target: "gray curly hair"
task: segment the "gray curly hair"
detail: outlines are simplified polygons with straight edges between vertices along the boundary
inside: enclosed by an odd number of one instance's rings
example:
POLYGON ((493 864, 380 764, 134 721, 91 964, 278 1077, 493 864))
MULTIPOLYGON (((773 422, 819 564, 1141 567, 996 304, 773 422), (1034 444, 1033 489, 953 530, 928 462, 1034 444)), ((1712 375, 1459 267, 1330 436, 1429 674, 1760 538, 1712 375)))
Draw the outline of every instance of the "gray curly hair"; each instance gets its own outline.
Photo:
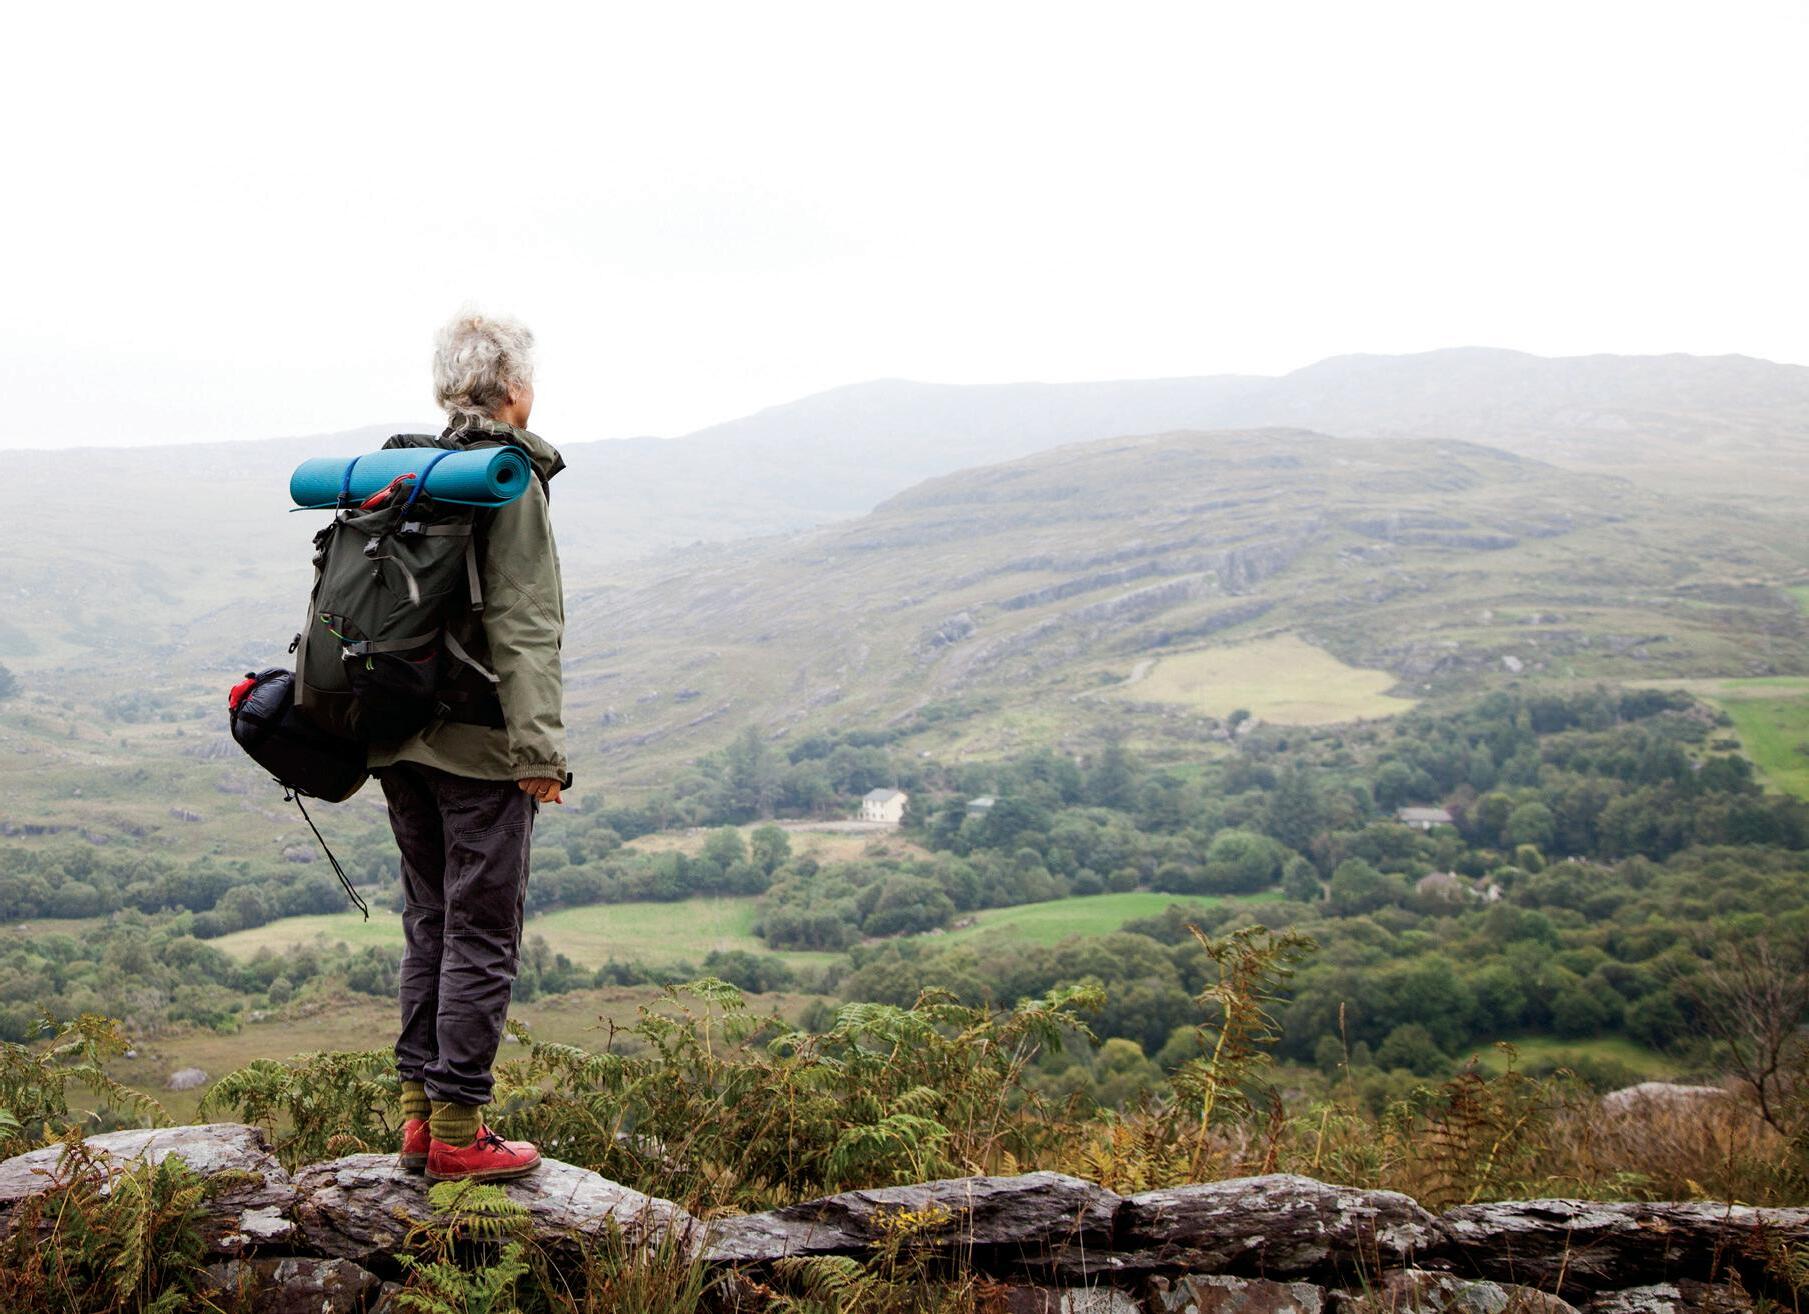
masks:
POLYGON ((532 384, 534 336, 526 326, 511 318, 487 316, 467 307, 445 324, 437 334, 433 362, 434 391, 437 403, 452 417, 469 416, 492 417, 507 402, 511 385, 520 387, 532 384))

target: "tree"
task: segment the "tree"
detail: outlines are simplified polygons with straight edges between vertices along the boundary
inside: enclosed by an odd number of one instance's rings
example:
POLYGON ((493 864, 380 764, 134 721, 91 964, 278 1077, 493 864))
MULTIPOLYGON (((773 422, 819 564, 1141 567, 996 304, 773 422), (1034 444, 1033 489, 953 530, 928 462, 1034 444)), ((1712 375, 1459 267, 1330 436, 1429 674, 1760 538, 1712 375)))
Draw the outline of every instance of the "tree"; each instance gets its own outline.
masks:
POLYGON ((1809 1013, 1809 936, 1779 944, 1764 935, 1723 947, 1716 962, 1686 983, 1699 1028, 1724 1046, 1733 1075, 1753 1092, 1763 1119, 1785 1132, 1785 1097, 1809 1068, 1809 1042, 1804 1041, 1803 1024, 1809 1013))
POLYGON ((1385 876, 1360 858, 1350 858, 1339 864, 1332 876, 1329 888, 1330 903, 1339 913, 1349 915, 1371 912, 1395 901, 1404 892, 1399 878, 1385 876))
POLYGON ((1087 791, 1091 802, 1099 806, 1125 810, 1133 809, 1136 801, 1135 778, 1130 768, 1124 747, 1122 731, 1115 729, 1107 735, 1098 764, 1088 776, 1087 791))
POLYGON ((1426 1027, 1417 1023, 1406 1023, 1394 1028, 1375 1052, 1376 1065, 1384 1070, 1405 1069, 1418 1075, 1430 1075, 1444 1071, 1449 1065, 1448 1058, 1426 1027))
POLYGON ((734 827, 722 827, 710 832, 702 850, 702 857, 724 871, 747 858, 747 851, 739 832, 734 827))
POLYGON ((737 818, 745 820, 770 815, 773 801, 778 789, 779 771, 770 749, 757 727, 749 725, 733 741, 726 753, 726 782, 730 797, 729 802, 737 818))
POLYGON ((12 671, 4 665, 0 663, 0 701, 4 701, 17 695, 20 691, 19 681, 12 671))
POLYGON ((791 848, 787 834, 779 826, 768 824, 755 829, 750 836, 750 856, 755 865, 769 876, 791 856, 791 848))
POLYGON ((1507 818, 1503 838, 1509 846, 1531 845, 1543 851, 1549 846, 1555 834, 1555 819, 1550 809, 1540 802, 1528 802, 1515 807, 1507 818))
POLYGON ((1322 898, 1323 891, 1318 873, 1311 863, 1305 859, 1297 856, 1288 860, 1282 877, 1282 888, 1287 898, 1300 902, 1312 902, 1322 898))
POLYGON ((1273 885, 1280 879, 1289 850, 1269 836, 1245 830, 1228 829, 1220 832, 1208 847, 1202 885, 1207 893, 1245 893, 1259 891, 1273 885))
POLYGON ((1297 767, 1283 773, 1267 800, 1265 829, 1271 835, 1293 849, 1304 851, 1323 826, 1324 809, 1317 785, 1311 776, 1297 767))

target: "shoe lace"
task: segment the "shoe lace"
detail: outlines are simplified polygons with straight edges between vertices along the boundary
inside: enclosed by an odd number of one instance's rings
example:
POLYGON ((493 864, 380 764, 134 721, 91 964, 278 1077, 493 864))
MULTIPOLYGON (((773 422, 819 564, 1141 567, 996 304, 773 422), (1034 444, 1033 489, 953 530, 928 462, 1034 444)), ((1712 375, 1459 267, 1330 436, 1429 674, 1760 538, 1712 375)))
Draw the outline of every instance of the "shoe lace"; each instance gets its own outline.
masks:
POLYGON ((507 1142, 500 1136, 486 1127, 482 1134, 476 1138, 476 1144, 501 1152, 507 1148, 507 1142))

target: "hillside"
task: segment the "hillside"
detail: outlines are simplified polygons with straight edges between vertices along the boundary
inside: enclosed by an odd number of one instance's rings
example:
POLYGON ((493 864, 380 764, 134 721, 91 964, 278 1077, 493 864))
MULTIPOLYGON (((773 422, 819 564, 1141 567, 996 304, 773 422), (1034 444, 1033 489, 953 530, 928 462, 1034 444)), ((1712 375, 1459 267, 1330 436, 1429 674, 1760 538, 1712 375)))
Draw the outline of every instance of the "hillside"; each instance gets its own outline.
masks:
POLYGON ((1190 651, 1290 634, 1298 640, 1265 683, 1322 682, 1351 665, 1385 673, 1372 693, 1423 696, 1515 676, 1573 679, 1800 673, 1809 659, 1809 626, 1783 585, 1799 573, 1805 544, 1796 530, 1470 444, 1416 440, 1340 440, 1296 430, 1171 434, 1089 443, 926 482, 849 524, 722 549, 696 549, 645 565, 619 585, 580 591, 571 599, 573 734, 583 754, 602 758, 607 777, 640 776, 753 722, 769 733, 935 719, 923 750, 993 751, 1083 722, 1144 712, 1167 733, 1198 737, 1171 696, 1146 697, 1190 651))
MULTIPOLYGON (((806 528, 855 517, 926 479, 1117 434, 1266 426, 1300 427, 1342 436, 1472 441, 1677 494, 1790 509, 1809 488, 1809 369, 1737 357, 1542 357, 1470 348, 1408 356, 1340 356, 1276 378, 1233 376, 1063 384, 939 385, 888 379, 836 389, 673 439, 591 440, 559 433, 570 467, 556 485, 562 550, 573 582, 605 580, 622 564, 674 547, 806 528)), ((0 520, 0 550, 9 565, 0 593, 9 604, 0 622, 0 661, 50 668, 101 650, 168 643, 198 615, 238 599, 297 598, 305 582, 306 516, 286 516, 285 475, 303 455, 355 453, 399 429, 427 427, 421 420, 325 435, 242 443, 9 455, 8 505, 36 511, 0 520)))

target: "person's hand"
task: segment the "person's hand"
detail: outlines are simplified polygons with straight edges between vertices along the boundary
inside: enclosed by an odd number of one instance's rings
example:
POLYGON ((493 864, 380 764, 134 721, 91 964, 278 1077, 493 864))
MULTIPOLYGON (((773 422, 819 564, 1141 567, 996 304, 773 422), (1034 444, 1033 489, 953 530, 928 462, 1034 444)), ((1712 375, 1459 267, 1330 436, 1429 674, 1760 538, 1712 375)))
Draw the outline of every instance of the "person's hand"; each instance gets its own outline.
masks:
POLYGON ((562 781, 555 778, 528 778, 517 781, 518 787, 541 803, 562 804, 562 781))

